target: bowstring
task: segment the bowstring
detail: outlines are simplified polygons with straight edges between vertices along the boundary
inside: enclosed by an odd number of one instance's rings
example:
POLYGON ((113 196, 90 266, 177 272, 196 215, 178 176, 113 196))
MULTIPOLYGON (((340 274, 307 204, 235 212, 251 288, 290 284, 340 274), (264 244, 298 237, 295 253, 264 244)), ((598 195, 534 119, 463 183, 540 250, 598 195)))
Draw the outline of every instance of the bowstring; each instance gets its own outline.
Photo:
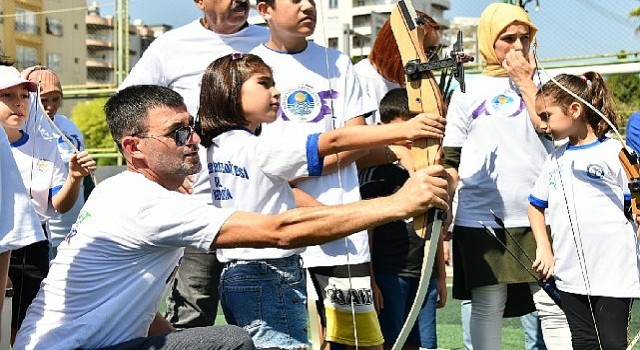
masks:
MULTIPOLYGON (((562 193, 566 208, 573 239, 584 284, 587 291, 587 299, 598 342, 598 347, 603 350, 599 331, 591 298, 591 287, 587 269, 586 260, 580 229, 577 220, 575 224, 578 236, 574 230, 574 225, 563 179, 562 178, 560 166, 556 153, 557 148, 554 146, 551 157, 555 160, 556 166, 558 170, 558 178, 560 182, 562 193), (581 244, 578 249, 578 242, 581 244)), ((622 142, 622 137, 611 121, 599 110, 591 104, 561 84, 553 77, 540 65, 537 53, 538 44, 537 39, 534 43, 534 55, 536 66, 536 71, 541 88, 543 100, 542 100, 546 110, 547 102, 544 94, 541 76, 541 71, 552 82, 570 95, 586 105, 595 112, 607 123, 622 142)), ((577 219, 577 211, 574 200, 573 207, 574 214, 577 219)))
MULTIPOLYGON (((348 236, 344 236, 343 239, 345 249, 348 281, 348 292, 347 296, 349 301, 352 321, 353 334, 354 336, 355 350, 359 350, 359 341, 355 308, 355 293, 353 287, 351 265, 350 260, 348 236)), ((326 77, 329 89, 329 105, 333 130, 337 129, 338 125, 334 107, 334 93, 332 81, 333 76, 329 59, 329 48, 325 46, 324 48, 325 54, 325 65, 327 77, 326 77)), ((343 186, 341 172, 341 159, 339 153, 336 153, 336 169, 338 185, 341 191, 338 191, 339 195, 339 203, 343 204, 344 199, 342 190, 343 186)), ((323 17, 321 29, 323 37, 326 37, 326 27, 324 19, 324 8, 321 0, 318 2, 323 13, 323 17)), ((349 41, 346 45, 350 45, 349 41)), ((326 343, 325 339, 322 343, 326 343)))

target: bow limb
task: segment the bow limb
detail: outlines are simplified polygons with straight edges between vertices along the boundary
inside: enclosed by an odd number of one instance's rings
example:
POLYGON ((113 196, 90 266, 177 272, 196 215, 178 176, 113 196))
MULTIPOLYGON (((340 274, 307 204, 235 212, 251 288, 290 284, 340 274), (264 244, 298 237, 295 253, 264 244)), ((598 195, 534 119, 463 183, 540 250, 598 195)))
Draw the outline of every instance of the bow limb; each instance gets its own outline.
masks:
MULTIPOLYGON (((638 156, 634 153, 629 152, 623 144, 623 147, 619 153, 619 159, 629 181, 628 182, 629 189, 631 193, 631 204, 630 208, 635 218, 636 217, 640 216, 639 197, 640 199, 640 174, 638 162, 638 156)), ((636 334, 628 344, 627 349, 633 349, 633 348, 640 338, 640 330, 636 334)), ((640 228, 635 237, 640 240, 640 228)))
MULTIPOLYGON (((410 111, 416 113, 430 113, 444 115, 444 103, 439 86, 430 70, 419 71, 417 65, 428 62, 423 47, 424 33, 423 28, 416 23, 416 13, 410 2, 400 0, 390 15, 390 21, 392 30, 397 42, 402 61, 405 66, 405 71, 415 67, 416 70, 406 76, 406 86, 410 111)), ((414 140, 411 151, 416 170, 436 163, 439 158, 440 150, 440 141, 431 139, 414 140)), ((418 235, 424 238, 426 234, 426 214, 414 219, 414 226, 418 235)))
MULTIPOLYGON (((414 218, 414 228, 419 236, 426 239, 420 280, 415 298, 406 320, 391 350, 398 350, 402 348, 417 318, 425 298, 434 262, 442 224, 441 215, 436 214, 430 237, 427 237, 427 213, 414 218)), ((390 24, 401 55, 402 62, 407 68, 409 63, 427 63, 427 58, 423 49, 424 32, 421 26, 416 24, 416 13, 409 1, 400 0, 390 14, 390 24)), ((406 86, 410 111, 417 113, 423 112, 444 115, 444 105, 438 84, 430 71, 414 72, 413 77, 406 76, 406 86)), ((441 149, 440 141, 431 139, 413 140, 411 151, 416 170, 437 163, 441 149)))
MULTIPOLYGON (((623 147, 619 153, 619 158, 628 180, 628 185, 631 195, 631 200, 630 209, 635 219, 640 215, 640 208, 638 199, 640 198, 640 173, 638 161, 638 156, 634 153, 629 152, 623 144, 623 147)), ((628 350, 633 349, 640 338, 640 330, 636 334, 628 344, 627 348, 628 350)), ((640 239, 640 228, 636 234, 636 239, 640 239)))

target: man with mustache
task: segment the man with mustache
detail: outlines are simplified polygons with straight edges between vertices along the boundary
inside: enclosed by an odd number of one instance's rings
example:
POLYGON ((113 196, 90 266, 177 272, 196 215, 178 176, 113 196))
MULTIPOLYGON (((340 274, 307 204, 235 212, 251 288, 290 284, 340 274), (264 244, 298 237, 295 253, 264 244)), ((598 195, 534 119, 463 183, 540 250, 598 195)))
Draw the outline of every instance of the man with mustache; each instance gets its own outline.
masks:
MULTIPOLYGON (((168 32, 156 39, 146 51, 119 88, 140 84, 152 84, 168 87, 177 92, 183 97, 189 113, 195 116, 198 112, 201 79, 205 69, 215 59, 233 52, 247 52, 268 39, 268 30, 262 27, 248 24, 249 0, 194 0, 195 4, 203 11, 203 16, 186 25, 168 32)), ((167 301, 167 320, 177 328, 201 327, 214 324, 217 314, 219 277, 223 266, 217 261, 215 251, 205 252, 187 248, 167 301)), ((211 202, 209 179, 207 168, 189 178, 192 188, 188 191, 207 203, 211 202)), ((201 160, 206 163, 206 152, 203 147, 200 151, 201 160)))
POLYGON ((366 228, 413 216, 435 207, 447 209, 447 185, 443 166, 433 166, 415 173, 400 190, 393 195, 339 206, 321 206, 296 208, 276 215, 269 215, 219 208, 207 204, 198 198, 177 193, 186 176, 199 172, 202 166, 197 151, 200 139, 192 127, 193 119, 188 112, 180 95, 168 88, 151 85, 138 85, 121 90, 105 104, 106 119, 113 138, 127 162, 127 170, 99 184, 86 203, 73 229, 62 244, 17 336, 14 349, 182 349, 253 350, 254 346, 248 334, 239 327, 227 325, 192 328, 174 332, 150 329, 166 284, 170 284, 185 247, 208 251, 218 248, 247 247, 257 248, 276 247, 286 249, 324 243, 366 228))

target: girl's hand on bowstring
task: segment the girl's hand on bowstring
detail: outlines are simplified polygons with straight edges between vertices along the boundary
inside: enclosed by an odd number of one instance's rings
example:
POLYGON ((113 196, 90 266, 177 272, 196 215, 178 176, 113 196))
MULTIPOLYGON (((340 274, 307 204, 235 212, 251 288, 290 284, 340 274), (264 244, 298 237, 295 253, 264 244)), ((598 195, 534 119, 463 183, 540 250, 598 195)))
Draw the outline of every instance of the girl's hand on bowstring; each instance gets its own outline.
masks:
POLYGON ((81 151, 81 152, 74 154, 71 158, 69 162, 69 175, 74 178, 79 179, 84 177, 90 174, 96 170, 97 166, 96 162, 90 154, 86 151, 81 151))

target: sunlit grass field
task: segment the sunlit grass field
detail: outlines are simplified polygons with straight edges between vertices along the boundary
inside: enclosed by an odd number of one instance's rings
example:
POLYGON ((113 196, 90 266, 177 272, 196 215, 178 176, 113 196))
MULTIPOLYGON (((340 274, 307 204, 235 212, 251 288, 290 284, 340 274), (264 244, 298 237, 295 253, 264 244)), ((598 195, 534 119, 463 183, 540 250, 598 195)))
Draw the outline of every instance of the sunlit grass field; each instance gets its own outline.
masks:
MULTIPOLYGON (((437 332, 439 349, 464 349, 462 333, 460 310, 460 301, 449 298, 445 307, 437 311, 437 332)), ((502 348, 512 350, 524 350, 524 336, 519 318, 503 319, 503 341, 502 348)), ((632 338, 640 329, 640 303, 635 303, 632 313, 630 333, 629 337, 632 338)), ((219 308, 216 324, 225 324, 224 316, 222 314, 221 308, 219 308)), ((161 313, 164 313, 164 305, 161 305, 161 313)), ((636 344, 635 349, 640 349, 640 345, 636 344)), ((449 296, 452 294, 449 288, 449 296)))

